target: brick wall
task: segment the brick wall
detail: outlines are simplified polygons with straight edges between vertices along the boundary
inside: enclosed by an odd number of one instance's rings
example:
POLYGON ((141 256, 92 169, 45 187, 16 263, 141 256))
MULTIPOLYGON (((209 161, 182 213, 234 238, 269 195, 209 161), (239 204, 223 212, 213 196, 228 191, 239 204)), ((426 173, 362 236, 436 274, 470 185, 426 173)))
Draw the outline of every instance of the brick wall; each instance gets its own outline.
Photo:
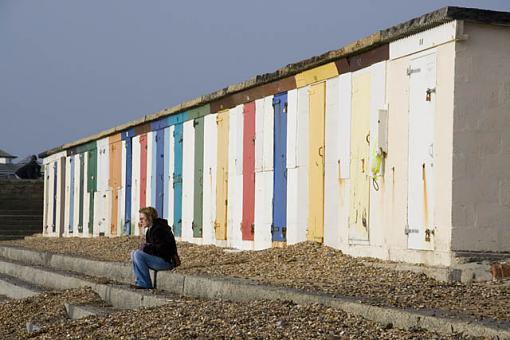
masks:
POLYGON ((43 202, 43 195, 44 189, 42 180, 28 180, 2 179, 0 182, 0 240, 20 238, 29 235, 42 232, 43 202))

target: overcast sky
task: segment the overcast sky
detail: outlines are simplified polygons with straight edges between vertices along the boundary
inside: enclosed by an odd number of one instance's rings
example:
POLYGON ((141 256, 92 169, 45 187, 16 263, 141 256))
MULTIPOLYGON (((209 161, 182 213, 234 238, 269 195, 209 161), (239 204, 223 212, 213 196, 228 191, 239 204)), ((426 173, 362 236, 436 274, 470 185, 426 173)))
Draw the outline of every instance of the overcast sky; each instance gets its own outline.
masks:
POLYGON ((444 6, 451 5, 510 11, 510 0, 463 1, 411 0, 304 1, 300 0, 215 1, 111 0, 0 0, 0 148, 20 157, 46 150, 176 104, 250 78, 257 74, 271 72, 280 67, 340 47, 349 42, 444 6))

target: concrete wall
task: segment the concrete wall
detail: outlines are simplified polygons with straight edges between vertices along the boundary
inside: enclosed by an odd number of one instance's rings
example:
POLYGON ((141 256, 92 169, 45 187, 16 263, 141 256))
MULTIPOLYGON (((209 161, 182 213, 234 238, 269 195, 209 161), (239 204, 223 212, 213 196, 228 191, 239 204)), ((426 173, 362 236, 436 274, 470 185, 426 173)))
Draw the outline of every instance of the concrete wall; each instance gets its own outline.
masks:
POLYGON ((462 251, 510 252, 510 79, 510 28, 506 27, 475 24, 466 24, 464 29, 469 38, 456 44, 454 137, 453 142, 453 214, 452 249, 462 251))

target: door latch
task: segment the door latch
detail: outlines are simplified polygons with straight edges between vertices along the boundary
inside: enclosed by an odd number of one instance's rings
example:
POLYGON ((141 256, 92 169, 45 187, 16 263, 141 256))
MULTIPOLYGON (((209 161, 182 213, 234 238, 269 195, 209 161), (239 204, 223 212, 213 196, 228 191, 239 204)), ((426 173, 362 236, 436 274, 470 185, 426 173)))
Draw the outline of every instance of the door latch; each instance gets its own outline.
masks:
POLYGON ((426 101, 431 101, 431 97, 432 93, 436 93, 436 89, 435 87, 433 88, 427 88, 426 93, 426 101))
POLYGON ((426 242, 430 242, 431 240, 431 236, 434 236, 435 235, 435 231, 432 229, 428 229, 428 227, 425 231, 425 240, 426 242))

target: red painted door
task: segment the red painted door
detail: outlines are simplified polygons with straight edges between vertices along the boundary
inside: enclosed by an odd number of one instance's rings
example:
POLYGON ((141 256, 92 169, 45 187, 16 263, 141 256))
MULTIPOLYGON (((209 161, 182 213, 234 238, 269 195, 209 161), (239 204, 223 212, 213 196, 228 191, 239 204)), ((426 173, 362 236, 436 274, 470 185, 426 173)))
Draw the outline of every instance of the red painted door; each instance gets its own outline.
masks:
POLYGON ((147 177, 147 134, 142 134, 140 137, 140 153, 141 151, 140 160, 140 208, 146 207, 146 199, 147 177))
POLYGON ((243 145, 243 206, 242 229, 242 240, 253 240, 254 232, 253 228, 254 226, 255 190, 255 102, 251 102, 244 105, 244 122, 243 145))

